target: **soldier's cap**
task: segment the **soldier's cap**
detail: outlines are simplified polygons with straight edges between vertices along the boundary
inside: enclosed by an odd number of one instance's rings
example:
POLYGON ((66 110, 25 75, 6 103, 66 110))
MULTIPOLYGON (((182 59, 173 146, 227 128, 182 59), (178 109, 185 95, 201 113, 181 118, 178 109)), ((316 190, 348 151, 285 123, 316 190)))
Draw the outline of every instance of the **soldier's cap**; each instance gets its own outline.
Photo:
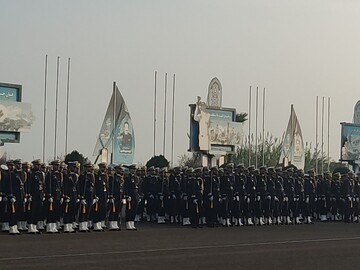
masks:
POLYGON ((186 171, 186 173, 193 173, 194 169, 192 168, 187 168, 186 171))
POLYGON ((276 167, 275 170, 277 172, 281 172, 282 171, 282 167, 276 167))
POLYGON ((16 164, 21 164, 22 162, 22 160, 20 159, 15 159, 14 162, 16 164))
POLYGON ((227 165, 226 163, 226 168, 234 168, 234 163, 228 163, 227 165))
POLYGON ((341 176, 341 173, 339 172, 336 173, 335 174, 334 172, 333 177, 338 178, 342 177, 341 176))
POLYGON ((203 169, 202 167, 198 167, 194 169, 194 173, 200 173, 204 170, 203 169))
POLYGON ((224 172, 224 168, 221 167, 217 170, 222 173, 224 172))
POLYGON ((31 163, 29 162, 26 162, 22 163, 22 166, 25 167, 30 167, 31 165, 31 163))
POLYGON ((8 165, 14 165, 14 161, 12 160, 7 160, 6 163, 8 165))
POLYGON ((244 164, 242 163, 241 163, 236 166, 236 167, 241 169, 245 168, 244 164))
POLYGON ((136 164, 132 164, 128 166, 129 171, 131 169, 136 169, 137 165, 136 167, 136 164))
POLYGON ((35 159, 37 160, 33 160, 32 163, 34 165, 41 165, 41 160, 39 159, 35 159))
POLYGON ((70 161, 66 164, 70 167, 76 167, 78 162, 76 161, 70 161))
POLYGON ((155 167, 154 166, 150 166, 152 167, 148 168, 148 171, 155 171, 155 167))
POLYGON ((122 164, 116 164, 114 167, 115 169, 124 170, 124 168, 122 164))
POLYGON ((98 164, 98 167, 107 167, 107 163, 106 162, 102 162, 98 164))
POLYGON ((167 172, 167 167, 162 167, 164 168, 161 168, 160 172, 167 172))
POLYGON ((315 173, 314 169, 310 169, 309 171, 308 169, 308 174, 313 173, 315 173))
POLYGON ((218 167, 216 166, 214 166, 209 169, 212 171, 218 171, 218 167))
POLYGON ((286 170, 288 172, 294 172, 294 169, 291 167, 286 170))
POLYGON ((331 176, 331 173, 329 171, 325 171, 327 172, 324 172, 324 176, 331 176))
POLYGON ((252 165, 248 167, 249 172, 250 170, 254 170, 256 168, 254 167, 256 166, 252 165))
POLYGON ((49 164, 52 165, 60 165, 61 161, 57 159, 58 160, 54 160, 49 164))
POLYGON ((87 167, 91 167, 94 165, 89 161, 85 163, 84 166, 87 167))
POLYGON ((259 169, 255 169, 254 172, 255 173, 259 173, 261 171, 259 169))
POLYGON ((309 174, 304 174, 304 178, 310 178, 309 174))
POLYGON ((178 167, 174 167, 173 170, 177 172, 179 172, 181 169, 181 167, 177 166, 178 167))
POLYGON ((39 165, 43 168, 46 168, 47 167, 46 163, 42 163, 39 165))
POLYGON ((258 169, 262 170, 266 170, 268 168, 266 166, 262 166, 258 169))
POLYGON ((274 172, 275 171, 274 167, 268 167, 268 172, 274 172))
POLYGON ((6 171, 8 170, 8 168, 5 164, 1 164, 3 165, 0 165, 1 170, 6 171))

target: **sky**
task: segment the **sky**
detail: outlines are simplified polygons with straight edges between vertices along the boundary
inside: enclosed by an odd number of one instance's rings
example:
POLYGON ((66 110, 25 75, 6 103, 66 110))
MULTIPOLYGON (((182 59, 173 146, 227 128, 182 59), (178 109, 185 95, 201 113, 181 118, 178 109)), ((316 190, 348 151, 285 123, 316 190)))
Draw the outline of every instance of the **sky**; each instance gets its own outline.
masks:
MULTIPOLYGON (((187 153, 189 126, 189 103, 195 103, 197 95, 206 100, 208 86, 212 78, 216 77, 220 80, 223 90, 223 106, 234 108, 239 112, 248 112, 249 87, 266 88, 265 130, 277 137, 281 137, 286 128, 290 113, 290 105, 294 104, 305 141, 315 143, 315 101, 317 96, 331 99, 330 136, 330 156, 335 160, 339 160, 340 146, 340 122, 352 122, 353 109, 360 96, 360 52, 359 48, 360 38, 360 2, 352 0, 184 0, 127 0, 79 0, 75 1, 19 0, 12 1, 0 0, 1 9, 0 14, 0 82, 21 84, 23 88, 23 102, 31 103, 35 121, 29 133, 22 133, 20 144, 6 144, 2 150, 7 152, 9 157, 30 160, 42 157, 44 81, 45 55, 48 55, 46 134, 46 162, 65 153, 65 127, 67 59, 71 57, 68 149, 78 151, 92 160, 94 147, 112 92, 113 80, 117 84, 126 102, 133 121, 136 143, 135 163, 146 163, 153 154, 153 128, 154 72, 158 73, 158 92, 156 154, 163 154, 164 76, 168 73, 168 101, 167 112, 166 157, 171 161, 171 77, 176 73, 174 159, 175 165, 180 155, 187 153), (56 76, 56 60, 59 55, 60 60, 58 128, 56 153, 54 153, 54 123, 56 76)), ((327 145, 327 120, 325 120, 325 141, 327 145)), ((261 113, 259 113, 259 131, 261 128, 261 113)), ((254 120, 250 129, 255 130, 254 120)), ((243 130, 249 130, 246 123, 243 130)))

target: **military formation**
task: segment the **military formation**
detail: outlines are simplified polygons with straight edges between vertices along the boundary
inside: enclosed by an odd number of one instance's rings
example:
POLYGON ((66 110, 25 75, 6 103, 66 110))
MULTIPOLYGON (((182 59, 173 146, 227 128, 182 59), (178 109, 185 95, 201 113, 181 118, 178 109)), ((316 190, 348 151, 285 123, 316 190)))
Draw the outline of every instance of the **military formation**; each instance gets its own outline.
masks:
POLYGON ((246 168, 241 164, 235 166, 231 163, 219 167, 189 168, 185 167, 165 168, 126 166, 112 164, 100 163, 97 170, 91 162, 84 165, 84 170, 80 174, 80 165, 77 161, 65 163, 57 159, 47 165, 36 159, 31 163, 19 160, 8 160, 6 165, 1 165, 0 184, 0 219, 2 231, 12 234, 23 232, 34 234, 43 232, 50 233, 57 233, 61 231, 67 233, 112 230, 119 231, 123 219, 127 230, 136 230, 135 222, 176 223, 196 228, 204 226, 215 227, 294 224, 313 224, 313 220, 330 221, 359 222, 360 210, 360 176, 351 172, 343 175, 326 173, 317 176, 312 169, 306 174, 301 170, 266 167, 256 169, 252 166, 246 168))

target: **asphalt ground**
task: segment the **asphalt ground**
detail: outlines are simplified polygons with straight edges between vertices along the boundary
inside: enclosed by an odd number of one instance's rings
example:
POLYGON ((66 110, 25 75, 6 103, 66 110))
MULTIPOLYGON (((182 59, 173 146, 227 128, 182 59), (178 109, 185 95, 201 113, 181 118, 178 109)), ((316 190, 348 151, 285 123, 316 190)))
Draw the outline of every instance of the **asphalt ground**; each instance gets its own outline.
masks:
POLYGON ((337 223, 317 223, 313 225, 288 225, 255 227, 205 228, 198 229, 188 228, 176 225, 138 224, 138 231, 98 232, 67 234, 51 234, 10 236, 6 234, 0 234, 0 269, 148 269, 152 270, 165 269, 298 269, 360 269, 360 224, 337 223))

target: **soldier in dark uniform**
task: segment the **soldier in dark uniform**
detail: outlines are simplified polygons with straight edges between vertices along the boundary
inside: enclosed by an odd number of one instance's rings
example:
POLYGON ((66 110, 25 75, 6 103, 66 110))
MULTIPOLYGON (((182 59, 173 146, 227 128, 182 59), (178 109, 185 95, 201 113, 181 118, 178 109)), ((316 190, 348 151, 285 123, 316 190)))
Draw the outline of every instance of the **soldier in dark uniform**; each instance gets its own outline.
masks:
POLYGON ((184 168, 185 173, 182 175, 181 186, 181 202, 182 200, 181 207, 182 205, 181 210, 182 220, 183 226, 186 226, 191 225, 190 218, 190 209, 189 205, 190 201, 189 195, 192 183, 192 179, 193 169, 191 168, 184 168))
POLYGON ((274 223, 278 225, 282 224, 281 215, 283 205, 284 197, 283 179, 282 176, 282 169, 281 167, 277 167, 276 169, 275 167, 275 176, 274 180, 275 184, 275 188, 274 207, 273 213, 274 219, 274 223))
POLYGON ((298 170, 294 178, 294 195, 293 208, 293 213, 294 223, 297 224, 301 224, 300 215, 301 210, 303 205, 304 195, 304 189, 303 184, 304 186, 304 174, 303 170, 298 170))
POLYGON ((129 173, 125 176, 124 189, 124 197, 126 200, 126 207, 125 211, 126 219, 126 229, 129 230, 137 230, 134 223, 138 202, 138 182, 139 182, 136 175, 135 174, 136 169, 136 165, 131 165, 127 168, 129 169, 129 173))
POLYGON ((40 159, 32 161, 33 167, 30 177, 26 183, 26 188, 28 192, 26 197, 27 201, 28 221, 28 233, 34 234, 35 233, 39 233, 38 229, 39 230, 45 229, 43 227, 43 203, 45 199, 45 177, 44 173, 40 170, 41 163, 40 159))
POLYGON ((115 173, 109 177, 109 219, 108 217, 109 223, 109 229, 112 230, 120 230, 119 225, 119 221, 123 202, 124 182, 124 176, 125 176, 124 172, 124 168, 120 165, 116 165, 115 168, 115 173))
POLYGON ((74 161, 75 162, 68 162, 68 168, 69 172, 64 175, 63 186, 62 196, 63 200, 63 205, 62 203, 63 210, 64 232, 69 233, 75 232, 73 225, 74 221, 75 223, 75 218, 77 207, 78 194, 77 189, 78 182, 77 165, 78 162, 74 161))
POLYGON ((138 191, 139 195, 139 200, 138 204, 137 213, 135 217, 135 222, 140 222, 143 218, 145 207, 144 191, 142 189, 143 185, 142 184, 144 180, 145 182, 147 172, 146 171, 146 167, 144 166, 138 170, 138 174, 137 174, 139 181, 138 187, 139 187, 138 191))
POLYGON ((234 197, 233 202, 234 200, 232 211, 233 220, 233 224, 236 226, 243 226, 243 221, 242 223, 243 216, 243 212, 245 200, 246 193, 245 188, 246 177, 244 173, 243 172, 244 168, 244 164, 240 164, 236 167, 235 172, 234 193, 234 197))
POLYGON ((269 225, 271 225, 273 222, 274 201, 276 193, 275 184, 275 172, 274 167, 269 167, 266 179, 266 196, 264 212, 265 219, 265 223, 269 225))
POLYGON ((345 174, 341 176, 341 187, 340 185, 341 196, 344 203, 344 222, 348 223, 352 221, 351 219, 352 205, 353 207, 352 198, 352 185, 350 177, 346 174, 345 174))
POLYGON ((191 181, 188 191, 188 195, 190 199, 189 207, 190 217, 190 221, 193 228, 197 228, 201 227, 200 224, 201 211, 202 201, 202 196, 203 192, 202 187, 202 169, 201 167, 194 170, 194 175, 190 177, 191 181))
POLYGON ((168 202, 169 200, 168 210, 170 218, 170 223, 173 223, 178 222, 179 214, 178 209, 179 211, 179 207, 180 193, 181 193, 180 188, 181 177, 180 172, 180 167, 176 167, 172 169, 170 169, 169 184, 169 195, 168 202))
POLYGON ((321 182, 318 182, 319 190, 319 199, 318 197, 319 203, 319 208, 320 220, 323 222, 327 221, 327 215, 329 211, 330 207, 329 208, 330 200, 331 180, 331 176, 329 172, 325 172, 324 174, 324 178, 321 179, 321 182))
POLYGON ((314 181, 310 178, 310 175, 306 174, 304 176, 304 216, 305 224, 313 224, 311 214, 311 209, 312 203, 315 199, 315 185, 314 181))
POLYGON ((330 187, 330 211, 332 216, 331 220, 336 221, 340 220, 340 213, 339 215, 341 203, 340 180, 340 173, 334 173, 332 176, 330 187))
POLYGON ((148 170, 148 174, 146 178, 143 180, 142 187, 142 191, 144 194, 144 198, 146 201, 146 207, 147 221, 155 221, 156 219, 156 210, 155 205, 156 199, 155 201, 156 193, 156 184, 158 180, 158 175, 156 175, 155 167, 151 166, 148 170))
POLYGON ((31 163, 29 162, 26 162, 22 163, 22 169, 25 179, 26 179, 24 183, 24 198, 25 214, 26 222, 28 230, 29 232, 29 225, 28 227, 29 222, 30 212, 29 205, 30 207, 30 202, 28 202, 29 194, 30 194, 28 189, 29 187, 28 182, 30 181, 31 175, 31 163))
POLYGON ((25 191, 24 187, 26 183, 27 178, 27 174, 22 170, 22 164, 21 159, 17 159, 15 160, 14 161, 15 168, 14 170, 15 176, 17 179, 16 181, 21 183, 20 190, 20 197, 18 201, 18 207, 17 211, 18 219, 17 226, 19 231, 28 231, 26 214, 25 201, 25 191))
POLYGON ((83 174, 79 178, 77 192, 78 190, 78 200, 80 201, 79 218, 79 232, 85 232, 89 231, 90 226, 89 225, 90 215, 94 197, 95 176, 93 172, 93 166, 90 162, 84 165, 85 170, 83 174))
POLYGON ((19 209, 22 203, 22 183, 20 178, 18 177, 14 167, 14 162, 11 160, 7 161, 8 172, 3 181, 3 192, 7 198, 8 220, 10 229, 9 230, 9 234, 20 234, 17 224, 19 215, 19 209))
POLYGON ((220 187, 221 201, 220 205, 219 214, 221 218, 221 222, 223 226, 230 226, 232 225, 230 221, 232 205, 233 205, 233 198, 234 194, 233 185, 235 181, 235 178, 233 173, 234 165, 233 163, 230 163, 225 166, 225 170, 224 174, 220 177, 220 187))
POLYGON ((263 211, 265 207, 266 191, 266 181, 267 183, 266 174, 266 168, 267 167, 263 166, 259 170, 255 170, 256 184, 256 192, 255 207, 256 225, 265 225, 264 219, 264 215, 263 211))
POLYGON ((219 208, 220 188, 220 181, 218 175, 218 170, 216 166, 215 166, 210 169, 210 174, 206 175, 204 175, 204 191, 203 200, 204 210, 206 214, 206 222, 209 227, 213 227, 218 224, 217 223, 217 217, 219 208))
POLYGON ((7 232, 10 230, 9 225, 7 213, 8 209, 7 208, 7 198, 4 192, 3 193, 4 188, 3 186, 4 182, 5 181, 3 181, 7 173, 8 169, 9 168, 5 165, 3 163, 0 167, 1 171, 0 172, 0 222, 2 226, 2 230, 3 232, 7 232))
POLYGON ((284 193, 283 206, 282 210, 283 222, 285 224, 292 224, 291 217, 290 219, 291 212, 292 206, 293 208, 294 194, 294 183, 293 172, 293 168, 290 168, 283 172, 283 177, 284 183, 283 181, 284 193))
POLYGON ((94 196, 93 205, 94 203, 93 209, 93 213, 92 217, 93 221, 93 225, 94 231, 103 231, 102 223, 104 223, 106 218, 107 200, 108 195, 107 194, 108 176, 106 170, 108 165, 104 162, 100 163, 99 164, 99 170, 97 174, 95 175, 94 196))
POLYGON ((45 191, 46 199, 44 203, 45 207, 47 210, 47 214, 46 218, 47 222, 46 227, 46 233, 58 233, 57 226, 56 224, 59 220, 60 203, 61 197, 61 186, 63 175, 59 170, 60 164, 60 160, 55 160, 51 162, 52 168, 46 175, 45 180, 45 191))
POLYGON ((354 179, 354 184, 353 188, 354 192, 353 206, 353 222, 359 222, 360 210, 360 173, 359 171, 354 179))
POLYGON ((246 193, 245 202, 245 208, 244 215, 246 218, 246 225, 250 226, 254 225, 253 221, 254 215, 254 207, 256 196, 256 178, 254 174, 254 170, 255 170, 254 166, 250 166, 245 172, 246 176, 245 189, 246 193))
POLYGON ((157 223, 160 224, 164 224, 165 222, 165 213, 167 200, 166 199, 168 195, 168 180, 166 175, 167 171, 167 168, 162 168, 160 171, 160 175, 157 181, 156 186, 156 203, 157 223))

